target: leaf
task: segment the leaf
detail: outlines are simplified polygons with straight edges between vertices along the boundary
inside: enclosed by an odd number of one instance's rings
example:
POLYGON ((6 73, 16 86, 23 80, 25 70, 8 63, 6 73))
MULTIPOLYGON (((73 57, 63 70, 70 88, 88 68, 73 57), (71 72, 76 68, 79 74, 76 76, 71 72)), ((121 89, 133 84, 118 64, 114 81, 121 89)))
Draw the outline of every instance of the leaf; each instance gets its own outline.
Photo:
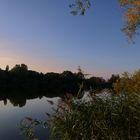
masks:
POLYGON ((37 125, 41 124, 41 122, 37 120, 34 120, 34 124, 37 125))
POLYGON ((48 126, 48 124, 45 120, 43 123, 43 128, 47 128, 48 126))
POLYGON ((46 112, 45 114, 49 117, 52 116, 50 114, 46 112))
POLYGON ((33 121, 34 120, 30 117, 25 117, 25 119, 29 121, 33 121))
POLYGON ((73 15, 77 15, 79 13, 76 11, 71 11, 72 16, 73 15))
POLYGON ((80 15, 84 15, 86 10, 85 9, 84 7, 81 11, 80 15))

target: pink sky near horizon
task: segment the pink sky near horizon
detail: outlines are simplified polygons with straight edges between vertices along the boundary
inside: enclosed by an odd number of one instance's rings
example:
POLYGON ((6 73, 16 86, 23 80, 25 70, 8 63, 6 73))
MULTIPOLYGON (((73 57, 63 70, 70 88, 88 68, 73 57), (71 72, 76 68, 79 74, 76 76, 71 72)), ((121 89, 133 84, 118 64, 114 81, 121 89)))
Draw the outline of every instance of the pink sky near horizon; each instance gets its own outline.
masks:
MULTIPOLYGON (((45 73, 50 72, 56 72, 61 73, 66 70, 69 70, 73 72, 77 72, 78 65, 73 68, 69 66, 69 69, 68 67, 58 66, 53 63, 52 65, 51 62, 45 64, 45 66, 42 62, 42 64, 39 62, 35 61, 31 62, 30 60, 30 63, 27 59, 26 61, 23 60, 24 58, 21 59, 21 58, 15 56, 3 57, 0 56, 0 68, 5 69, 7 64, 8 66, 9 64, 10 69, 17 64, 21 64, 23 63, 27 65, 30 70, 32 70, 45 73)), ((108 71, 101 71, 96 69, 90 70, 89 68, 89 70, 85 68, 85 69, 83 68, 84 73, 89 74, 91 75, 89 76, 97 76, 101 77, 108 78, 113 74, 118 74, 117 72, 113 73, 108 71)))

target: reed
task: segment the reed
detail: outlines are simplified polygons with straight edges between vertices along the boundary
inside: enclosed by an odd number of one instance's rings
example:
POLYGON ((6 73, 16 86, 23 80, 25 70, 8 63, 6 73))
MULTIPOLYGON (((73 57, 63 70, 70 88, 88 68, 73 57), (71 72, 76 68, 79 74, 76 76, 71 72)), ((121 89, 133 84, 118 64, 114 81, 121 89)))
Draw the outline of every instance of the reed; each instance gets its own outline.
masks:
POLYGON ((138 94, 126 93, 121 93, 119 94, 111 94, 109 97, 105 98, 101 98, 95 95, 91 95, 92 100, 89 102, 75 101, 76 99, 75 98, 67 99, 64 102, 66 106, 64 108, 64 103, 60 108, 62 109, 58 109, 51 120, 51 133, 54 139, 67 140, 120 140, 124 139, 125 140, 140 139, 140 97, 138 94))

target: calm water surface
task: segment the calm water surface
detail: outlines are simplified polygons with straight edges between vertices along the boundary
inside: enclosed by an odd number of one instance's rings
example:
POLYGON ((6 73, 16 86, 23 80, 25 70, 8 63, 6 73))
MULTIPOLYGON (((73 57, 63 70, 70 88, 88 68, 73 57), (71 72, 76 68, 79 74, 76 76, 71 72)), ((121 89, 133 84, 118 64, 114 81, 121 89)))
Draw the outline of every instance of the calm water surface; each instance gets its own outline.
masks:
MULTIPOLYGON (((12 99, 8 100, 0 100, 0 140, 25 140, 25 137, 21 133, 19 128, 20 126, 20 121, 24 119, 26 117, 31 117, 40 120, 46 120, 47 118, 47 117, 44 112, 48 112, 53 113, 53 109, 51 108, 55 108, 59 101, 59 99, 58 97, 50 98, 44 97, 42 98, 37 98, 28 100, 15 99, 17 100, 12 99), (51 104, 46 101, 49 100, 50 100, 54 102, 56 104, 52 106, 51 104)), ((44 140, 49 139, 48 130, 43 128, 40 128, 38 131, 37 136, 41 139, 39 140, 44 140)))

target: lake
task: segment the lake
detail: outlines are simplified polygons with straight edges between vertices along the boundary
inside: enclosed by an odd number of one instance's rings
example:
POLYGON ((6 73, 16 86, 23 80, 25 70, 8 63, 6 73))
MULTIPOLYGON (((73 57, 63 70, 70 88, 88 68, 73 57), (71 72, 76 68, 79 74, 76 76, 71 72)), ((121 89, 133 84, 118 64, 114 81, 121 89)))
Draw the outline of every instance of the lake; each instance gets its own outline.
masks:
MULTIPOLYGON (((46 117, 45 112, 53 113, 53 108, 55 108, 60 98, 56 97, 51 98, 45 97, 40 98, 38 97, 39 98, 29 99, 16 98, 6 99, 0 99, 0 140, 25 140, 25 136, 21 133, 20 128, 20 123, 25 117, 29 117, 34 118, 40 120, 45 120, 47 119, 47 115, 46 117), (56 104, 52 106, 47 100, 53 101, 56 104)), ((49 137, 48 130, 41 127, 40 127, 37 132, 37 136, 38 136, 40 140, 43 140, 50 139, 49 137)))

